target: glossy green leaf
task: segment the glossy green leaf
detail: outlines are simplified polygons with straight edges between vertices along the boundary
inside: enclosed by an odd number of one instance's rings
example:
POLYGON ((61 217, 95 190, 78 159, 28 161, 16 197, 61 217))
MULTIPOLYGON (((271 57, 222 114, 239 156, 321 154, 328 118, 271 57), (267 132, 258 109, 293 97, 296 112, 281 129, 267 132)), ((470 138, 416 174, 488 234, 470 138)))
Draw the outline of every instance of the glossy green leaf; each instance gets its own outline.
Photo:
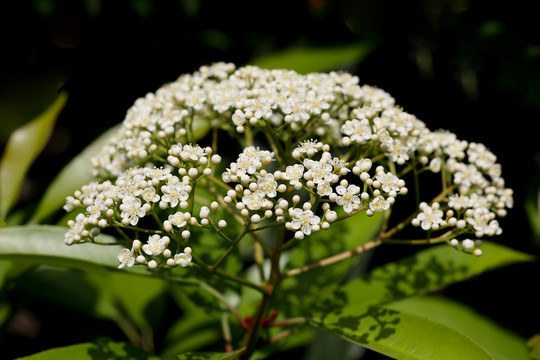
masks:
POLYGON ((99 303, 104 305, 113 304, 121 310, 140 330, 151 331, 152 327, 163 315, 165 298, 164 293, 166 286, 166 282, 162 281, 158 278, 132 276, 128 273, 120 271, 108 273, 106 277, 99 273, 86 273, 85 278, 96 290, 99 303))
POLYGON ((21 189, 23 181, 30 167, 46 144, 51 134, 58 116, 62 110, 67 100, 67 94, 63 91, 57 98, 44 112, 28 123, 14 131, 7 142, 0 164, 0 216, 4 218, 16 201, 21 189))
POLYGON ((518 335, 509 330, 504 328, 490 319, 481 315, 474 310, 461 303, 445 298, 438 296, 425 296, 421 297, 411 297, 391 304, 386 307, 402 312, 424 317, 447 325, 453 328, 458 329, 469 336, 491 353, 496 360, 510 360, 529 359, 529 349, 526 345, 526 340, 518 335))
POLYGON ((375 48, 372 43, 358 42, 356 43, 338 46, 311 48, 303 47, 294 47, 262 56, 251 61, 250 63, 262 68, 273 69, 281 69, 285 68, 293 70, 303 74, 314 72, 333 70, 349 65, 361 60, 375 48))
MULTIPOLYGON (((384 217, 382 213, 369 217, 362 213, 333 224, 328 230, 322 230, 303 239, 289 254, 289 262, 285 270, 314 263, 324 258, 350 250, 374 238, 381 228, 384 217)), ((351 268, 364 254, 324 267, 316 268, 298 275, 285 278, 280 284, 276 298, 277 309, 284 312, 287 316, 297 316, 308 311, 310 302, 318 302, 322 294, 330 293, 337 288, 351 270, 351 268)))
POLYGON ((174 285, 169 288, 169 293, 175 301, 178 307, 182 312, 182 316, 177 319, 170 327, 163 340, 163 348, 161 355, 165 357, 170 357, 183 352, 198 350, 223 340, 223 336, 220 327, 220 317, 211 312, 207 311, 205 307, 201 306, 195 301, 184 291, 185 287, 174 285))
POLYGON ((321 47, 295 47, 276 52, 256 58, 249 63, 267 69, 290 69, 302 74, 339 69, 348 65, 353 64, 365 58, 375 47, 373 43, 363 42, 357 42, 355 43, 337 46, 321 47))
POLYGON ((373 306, 358 305, 354 298, 349 298, 345 307, 326 313, 314 319, 312 325, 320 329, 331 333, 354 343, 396 359, 405 360, 493 360, 492 355, 476 342, 460 331, 443 324, 421 317, 381 307, 373 306))
POLYGON ((326 296, 319 299, 312 311, 316 308, 323 310, 340 307, 346 304, 347 299, 353 299, 358 304, 379 305, 402 299, 410 296, 432 292, 443 288, 449 285, 463 281, 487 271, 508 265, 533 260, 533 256, 496 244, 485 241, 482 246, 483 256, 477 257, 462 253, 445 244, 433 246, 401 260, 384 265, 375 269, 365 277, 355 279, 326 296))
POLYGON ((89 182, 91 178, 91 164, 90 159, 97 154, 100 149, 119 131, 121 125, 117 125, 104 133, 87 147, 78 155, 71 160, 60 172, 49 186, 40 201, 37 208, 30 221, 32 223, 39 222, 59 209, 65 204, 66 197, 72 194, 83 185, 89 182))
MULTIPOLYGON (((8 227, 0 229, 0 260, 8 259, 14 261, 22 261, 42 265, 47 265, 84 270, 101 271, 107 270, 118 271, 131 275, 153 277, 172 281, 184 284, 197 286, 200 279, 204 279, 207 273, 194 267, 187 269, 182 268, 170 269, 157 269, 151 270, 143 266, 135 266, 118 270, 118 264, 116 256, 123 246, 117 245, 98 245, 87 243, 68 246, 64 244, 64 234, 68 229, 64 227, 44 225, 28 225, 8 227)), ((212 277, 211 284, 224 289, 231 284, 212 277)), ((104 234, 99 235, 100 241, 114 243, 114 238, 104 234)), ((193 287, 189 285, 186 289, 193 287)))
MULTIPOLYGON (((105 246, 99 246, 91 244, 84 244, 68 246, 64 244, 64 233, 69 229, 62 227, 43 225, 31 225, 29 226, 5 227, 0 230, 0 259, 21 260, 38 264, 89 270, 100 270, 117 268, 116 254, 123 248, 115 245, 105 246)), ((108 238, 112 243, 112 238, 105 235, 99 235, 105 242, 108 238)))
POLYGON ((19 358, 26 360, 75 360, 118 359, 160 360, 160 358, 141 349, 129 344, 120 342, 103 341, 101 342, 86 343, 63 347, 47 350, 30 356, 19 358))
POLYGON ((178 360, 231 360, 236 359, 238 355, 242 353, 243 349, 241 349, 228 353, 206 352, 191 352, 178 355, 175 359, 178 360))

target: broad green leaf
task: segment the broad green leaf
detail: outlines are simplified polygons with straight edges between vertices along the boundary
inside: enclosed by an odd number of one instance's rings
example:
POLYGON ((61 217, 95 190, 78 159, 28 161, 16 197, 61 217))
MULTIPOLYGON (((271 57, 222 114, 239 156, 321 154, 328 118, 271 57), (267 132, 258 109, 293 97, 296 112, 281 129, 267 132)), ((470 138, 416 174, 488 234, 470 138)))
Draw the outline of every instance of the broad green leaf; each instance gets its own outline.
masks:
POLYGON ((72 194, 83 185, 89 182, 91 178, 91 164, 90 159, 97 154, 100 149, 119 131, 121 125, 116 125, 104 133, 87 147, 64 167, 48 187, 30 221, 31 223, 35 223, 39 222, 59 209, 65 204, 66 197, 72 194))
POLYGON ((64 106, 67 100, 67 93, 61 92, 57 98, 44 112, 28 123, 14 131, 7 142, 5 150, 0 163, 0 216, 4 218, 15 202, 20 192, 23 181, 30 167, 46 144, 54 127, 57 118, 64 106))
POLYGON ((21 360, 74 360, 72 359, 83 360, 110 359, 129 359, 152 360, 160 360, 160 358, 130 344, 120 342, 104 341, 99 342, 86 343, 63 347, 47 350, 30 356, 19 358, 21 360))
POLYGON ((463 333, 448 326, 425 318, 381 307, 358 305, 352 297, 345 307, 326 313, 319 317, 313 319, 312 325, 322 330, 327 331, 354 343, 396 359, 405 360, 452 360, 456 359, 465 360, 493 360, 494 358, 480 345, 463 333))
MULTIPOLYGON (((63 241, 65 232, 69 229, 64 227, 44 225, 25 225, 27 226, 7 227, 0 229, 0 260, 8 259, 16 262, 21 261, 42 265, 46 265, 85 270, 101 271, 106 270, 118 271, 132 275, 153 277, 190 285, 197 285, 200 279, 204 280, 208 276, 211 285, 219 289, 230 287, 232 284, 215 277, 209 277, 206 272, 195 267, 170 269, 160 269, 150 270, 146 267, 140 266, 119 270, 116 255, 123 247, 119 245, 97 245, 88 243, 69 246, 65 245, 63 241)), ((114 243, 114 238, 104 234, 99 235, 100 241, 114 243)), ((230 269, 237 268, 238 264, 231 264, 230 269)), ((185 290, 189 289, 197 286, 186 286, 185 290)), ((230 262, 234 262, 233 255, 230 262)))
POLYGON ((357 42, 352 44, 324 47, 295 47, 276 52, 253 59, 250 64, 268 69, 290 69, 302 74, 339 69, 345 66, 353 64, 365 58, 375 47, 373 43, 369 42, 357 42))
MULTIPOLYGON (((123 248, 115 245, 105 246, 100 246, 92 244, 83 244, 68 246, 64 244, 64 233, 69 229, 62 227, 43 225, 30 225, 28 226, 6 227, 0 229, 0 259, 8 259, 14 261, 25 261, 43 265, 48 265, 87 270, 100 270, 117 268, 116 254, 123 248)), ((102 240, 113 239, 105 235, 100 235, 102 240)))
POLYGON ((232 360, 237 358, 237 356, 241 354, 245 349, 240 349, 229 353, 205 352, 191 352, 178 355, 175 359, 178 360, 232 360))
MULTIPOLYGON (((320 260, 352 249, 367 242, 375 237, 381 228, 384 217, 382 213, 369 217, 362 213, 342 221, 332 224, 328 230, 322 230, 303 239, 298 246, 291 251, 289 256, 290 260, 285 270, 314 263, 320 260)), ((276 304, 278 309, 285 312, 286 316, 297 316, 308 311, 310 302, 318 301, 322 295, 331 293, 339 286, 350 271, 353 264, 359 260, 358 255, 325 267, 316 268, 298 275, 285 278, 280 284, 276 298, 276 304)))
POLYGON ((195 301, 184 291, 184 287, 174 285, 169 287, 169 291, 178 306, 182 311, 182 316, 177 319, 167 332, 163 340, 163 348, 161 355, 165 357, 170 357, 180 353, 202 349, 206 346, 222 341, 222 334, 220 328, 220 317, 206 310, 205 306, 201 306, 195 301))
POLYGON ((483 255, 479 257, 465 254, 445 244, 433 246, 401 260, 384 265, 375 269, 365 277, 355 279, 320 299, 314 306, 323 310, 340 307, 346 304, 351 298, 358 304, 380 305, 415 295, 429 293, 443 288, 449 285, 463 281, 487 271, 512 264, 534 260, 533 256, 493 243, 485 241, 482 246, 483 255))
POLYGON ((438 296, 427 296, 423 297, 413 297, 392 303, 386 307, 402 312, 424 317, 447 325, 453 328, 458 329, 469 336, 491 353, 496 360, 510 360, 529 359, 529 350, 526 344, 526 340, 509 330, 504 328, 492 320, 481 315, 472 309, 461 303, 445 298, 438 296))
POLYGON ((106 305, 113 304, 121 310, 139 329, 143 329, 149 331, 163 315, 165 297, 164 292, 166 286, 165 282, 157 278, 133 276, 125 272, 119 271, 117 272, 112 272, 104 276, 100 273, 86 273, 85 278, 88 282, 96 291, 99 303, 106 305))

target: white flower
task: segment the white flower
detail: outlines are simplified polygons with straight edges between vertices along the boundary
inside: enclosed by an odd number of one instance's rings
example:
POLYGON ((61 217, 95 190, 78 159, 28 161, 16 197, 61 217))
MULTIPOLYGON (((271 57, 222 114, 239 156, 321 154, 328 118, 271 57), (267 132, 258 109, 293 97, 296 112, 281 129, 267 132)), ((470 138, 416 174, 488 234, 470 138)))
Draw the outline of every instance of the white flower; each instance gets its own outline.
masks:
POLYGON ((430 206, 424 203, 420 204, 421 212, 417 215, 416 219, 419 224, 423 230, 438 229, 440 225, 443 220, 443 215, 444 215, 443 211, 439 209, 439 204, 435 203, 430 206))
POLYGON ((130 250, 126 248, 124 248, 118 253, 117 258, 117 259, 120 264, 118 267, 120 269, 126 266, 128 267, 132 267, 133 266, 135 262, 135 258, 132 250, 130 250))
POLYGON ((478 170, 475 165, 459 163, 455 165, 457 170, 454 175, 454 183, 458 184, 466 188, 470 188, 472 185, 481 184, 485 183, 486 181, 482 174, 478 170))
POLYGON ((317 184, 317 193, 321 196, 330 196, 333 192, 333 190, 330 182, 328 181, 322 181, 317 184))
POLYGON ((139 219, 145 216, 146 212, 144 208, 140 199, 136 197, 132 196, 128 196, 123 198, 122 203, 120 206, 120 210, 122 210, 121 214, 121 218, 125 221, 129 222, 133 227, 138 223, 139 219))
POLYGON ((166 203, 170 203, 170 207, 176 207, 180 201, 184 201, 188 199, 189 195, 186 190, 186 186, 176 177, 172 177, 167 184, 161 187, 162 193, 163 191, 162 201, 166 203))
POLYGON ((180 153, 180 157, 185 161, 189 160, 188 159, 193 161, 197 161, 201 158, 206 156, 204 149, 197 145, 193 146, 194 145, 186 144, 188 145, 184 145, 182 150, 180 153))
POLYGON ((181 266, 184 267, 188 266, 189 264, 192 260, 192 255, 189 253, 179 253, 174 256, 174 260, 176 263, 176 264, 181 266))
MULTIPOLYGON (((257 170, 262 169, 262 163, 257 156, 251 156, 244 153, 240 155, 235 164, 237 168, 235 174, 239 177, 245 174, 253 175, 257 170)), ((231 170, 233 166, 231 163, 231 170)))
POLYGON ((359 210, 360 198, 356 195, 358 195, 360 191, 360 187, 352 184, 347 186, 347 188, 341 185, 337 186, 336 191, 339 195, 336 199, 336 203, 341 206, 343 206, 343 208, 346 213, 350 213, 355 210, 359 210))
POLYGON ((318 229, 318 225, 320 221, 320 217, 316 215, 310 210, 304 210, 297 208, 293 209, 290 209, 289 213, 293 219, 291 223, 292 229, 296 230, 300 230, 303 234, 308 235, 312 234, 312 230, 318 229))
POLYGON ((405 144, 398 140, 396 140, 391 143, 386 144, 390 158, 393 162, 398 162, 396 163, 401 164, 405 163, 405 161, 409 160, 409 147, 405 144))
POLYGON ((158 255, 162 253, 165 249, 168 243, 167 241, 168 237, 163 237, 163 238, 156 234, 153 234, 155 235, 150 236, 147 242, 147 244, 142 245, 142 249, 146 254, 151 255, 158 255))
POLYGON ((388 210, 390 207, 390 203, 382 196, 378 196, 370 202, 369 205, 370 210, 374 212, 378 212, 388 210))
POLYGON ((267 173, 264 177, 260 177, 257 181, 257 192, 260 192, 265 195, 271 198, 275 197, 277 194, 277 189, 278 185, 276 181, 274 179, 274 175, 269 173, 267 173))
POLYGON ((286 180, 289 180, 290 185, 294 186, 298 183, 299 183, 301 178, 302 178, 304 171, 304 166, 300 164, 296 164, 288 166, 287 165, 286 171, 282 174, 282 178, 286 180))
POLYGON ((345 122, 345 123, 341 128, 341 132, 346 135, 349 136, 351 141, 358 143, 364 143, 371 138, 372 130, 369 121, 365 119, 360 120, 355 119, 349 120, 345 122))
POLYGON ((232 120, 235 126, 241 126, 245 124, 245 115, 241 110, 237 109, 232 116, 232 120))
POLYGON ((306 140, 300 143, 300 145, 296 148, 293 150, 300 153, 304 153, 311 157, 312 156, 317 152, 321 150, 323 146, 322 142, 316 140, 310 139, 311 140, 306 140))
POLYGON ((176 213, 169 215, 168 219, 171 224, 176 226, 176 227, 180 228, 186 225, 187 222, 186 221, 184 213, 180 212, 176 212, 176 213))
POLYGON ((305 159, 304 164, 305 168, 309 170, 304 173, 304 179, 313 181, 316 184, 322 182, 335 182, 335 178, 332 173, 333 169, 332 165, 328 164, 324 164, 320 162, 309 159, 305 159))
POLYGON ((244 203, 249 210, 258 210, 262 208, 268 207, 269 201, 264 197, 264 193, 260 192, 256 192, 249 195, 244 195, 242 198, 242 203, 244 203))
POLYGON ((394 191, 398 192, 400 190, 398 185, 399 181, 399 178, 390 172, 384 173, 382 172, 377 175, 376 176, 376 180, 380 182, 382 190, 387 193, 394 191))
POLYGON ((149 186, 142 190, 141 197, 147 202, 156 202, 160 200, 160 196, 156 193, 156 189, 152 186, 149 186))

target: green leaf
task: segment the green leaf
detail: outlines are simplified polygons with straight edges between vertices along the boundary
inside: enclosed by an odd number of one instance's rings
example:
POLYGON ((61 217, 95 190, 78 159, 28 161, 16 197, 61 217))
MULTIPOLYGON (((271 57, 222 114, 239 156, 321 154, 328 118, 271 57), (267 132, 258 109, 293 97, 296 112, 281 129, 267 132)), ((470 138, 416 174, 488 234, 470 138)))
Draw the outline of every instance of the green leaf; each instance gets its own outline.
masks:
POLYGON ((229 353, 205 352, 191 352, 178 355, 175 359, 180 360, 231 360, 236 359, 236 357, 244 351, 244 349, 240 349, 229 353))
POLYGON ((445 298, 438 296, 426 296, 424 297, 413 297, 390 304, 388 307, 394 310, 428 318, 435 321, 445 324, 453 328, 458 329, 472 338, 492 354, 495 359, 500 360, 508 360, 529 359, 529 350, 526 344, 526 340, 509 330, 504 328, 490 319, 479 314, 474 310, 461 303, 445 298))
POLYGON ((13 132, 8 141, 0 163, 0 216, 5 218, 8 212, 16 201, 21 189, 23 181, 30 167, 46 144, 54 127, 57 118, 64 106, 67 100, 67 93, 62 92, 52 104, 41 114, 28 123, 19 128, 13 132))
MULTIPOLYGON (((350 250, 371 240, 378 234, 384 219, 382 212, 370 217, 362 213, 342 221, 332 224, 328 230, 322 230, 311 235, 302 240, 289 254, 290 261, 286 268, 294 268, 309 264, 314 263, 324 258, 350 250)), ((309 302, 319 302, 321 294, 330 293, 342 282, 347 274, 351 271, 351 267, 358 261, 358 257, 353 257, 331 265, 314 269, 295 276, 287 277, 280 284, 276 298, 276 304, 279 311, 284 311, 287 316, 297 316, 304 313, 310 309, 309 302)))
MULTIPOLYGON (((123 248, 115 245, 105 246, 100 246, 92 244, 83 244, 68 246, 63 242, 64 234, 68 229, 63 227, 42 225, 30 225, 28 226, 7 227, 0 229, 0 259, 6 259, 14 261, 21 261, 33 262, 37 264, 65 267, 86 270, 100 270, 117 268, 116 254, 123 248)), ((114 239, 104 234, 100 235, 101 240, 114 239)))
POLYGON ((259 67, 269 69, 290 69, 302 74, 339 69, 362 60, 375 49, 373 42, 357 42, 338 46, 320 47, 295 47, 276 52, 253 59, 250 63, 259 67))
POLYGON ((133 276, 125 272, 118 271, 109 273, 106 277, 98 273, 85 273, 85 279, 96 289, 100 303, 113 304, 126 314, 132 322, 136 324, 139 329, 150 330, 157 320, 160 319, 164 309, 164 291, 166 287, 166 283, 160 279, 147 277, 133 276))
MULTIPOLYGON (((65 227, 45 225, 27 225, 7 227, 0 229, 0 260, 22 261, 42 265, 48 265, 76 269, 98 271, 111 270, 138 276, 154 277, 190 285, 196 285, 196 281, 189 279, 191 275, 202 278, 204 272, 195 268, 183 269, 157 269, 151 270, 143 266, 135 266, 131 268, 119 270, 116 256, 123 246, 117 245, 99 245, 87 243, 68 246, 64 244, 64 233, 69 230, 65 227)), ((115 238, 101 233, 99 237, 101 241, 113 243, 115 238)), ((228 284, 222 284, 223 288, 228 284)))
POLYGON ((174 285, 169 288, 169 292, 182 312, 182 316, 177 319, 170 327, 163 340, 161 356, 170 357, 183 352, 198 350, 215 343, 222 341, 222 333, 220 329, 220 316, 207 310, 205 306, 200 306, 198 302, 193 301, 191 297, 184 291, 184 287, 174 285))
POLYGON ((329 308, 336 308, 345 305, 348 299, 354 299, 355 304, 380 305, 415 295, 429 293, 443 288, 449 285, 463 281, 487 271, 512 264, 534 260, 533 256, 493 243, 484 241, 482 246, 483 256, 477 257, 463 253, 446 244, 433 246, 401 260, 384 265, 375 269, 365 277, 355 279, 334 291, 328 296, 322 298, 314 305, 324 311, 329 308))
POLYGON ((92 168, 90 160, 120 129, 120 123, 107 131, 95 140, 65 166, 56 177, 47 189, 30 221, 32 223, 36 223, 41 221, 62 207, 65 203, 66 197, 72 194, 83 185, 87 183, 91 180, 91 170, 92 168))
POLYGON ((462 332, 437 322, 421 317, 381 307, 373 306, 358 305, 354 298, 350 298, 346 307, 324 314, 320 317, 313 319, 312 325, 322 330, 327 331, 354 343, 396 359, 405 360, 452 360, 456 359, 465 360, 471 360, 494 359, 491 355, 477 343, 462 332))
POLYGON ((19 358, 21 360, 71 360, 75 359, 80 360, 113 359, 127 359, 154 360, 160 360, 160 358, 130 344, 120 342, 102 341, 100 342, 86 343, 63 347, 47 350, 30 356, 19 358))

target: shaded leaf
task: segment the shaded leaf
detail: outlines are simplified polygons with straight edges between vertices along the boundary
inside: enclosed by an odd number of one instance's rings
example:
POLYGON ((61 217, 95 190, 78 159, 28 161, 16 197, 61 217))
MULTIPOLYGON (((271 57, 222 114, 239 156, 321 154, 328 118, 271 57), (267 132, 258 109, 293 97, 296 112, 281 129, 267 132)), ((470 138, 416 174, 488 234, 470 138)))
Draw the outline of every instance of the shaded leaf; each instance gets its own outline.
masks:
MULTIPOLYGON (((340 222, 332 224, 328 230, 322 230, 307 237, 290 252, 290 260, 287 268, 294 268, 313 263, 322 259, 354 248, 365 243, 375 237, 381 228, 384 217, 382 213, 369 217, 362 213, 340 222)), ((284 311, 287 316, 296 316, 306 313, 310 308, 309 304, 320 300, 322 294, 329 294, 342 283, 345 277, 351 270, 351 266, 358 261, 358 257, 353 257, 331 265, 314 269, 295 276, 287 277, 280 284, 276 297, 276 305, 279 310, 284 311)))
POLYGON ((437 322, 421 317, 381 307, 360 305, 351 299, 343 308, 324 314, 320 317, 314 319, 312 325, 320 329, 331 333, 357 344, 394 358, 402 360, 452 360, 456 359, 465 360, 471 360, 494 359, 491 355, 477 343, 462 332, 437 322))
POLYGON ((205 352, 191 352, 178 355, 175 359, 180 360, 231 360, 236 359, 236 357, 244 351, 244 349, 240 349, 229 353, 205 352))
POLYGON ((65 204, 66 197, 72 194, 83 185, 87 183, 91 180, 91 164, 90 159, 98 153, 99 149, 107 143, 120 129, 120 124, 110 129, 95 140, 65 166, 48 187, 30 221, 32 223, 39 222, 59 209, 65 204))
MULTIPOLYGON (((65 267, 86 270, 102 270, 107 268, 111 269, 119 267, 115 256, 122 247, 114 245, 106 246, 99 246, 91 244, 84 244, 69 246, 65 245, 63 241, 67 228, 47 225, 33 225, 27 226, 7 227, 0 229, 0 259, 7 259, 15 261, 22 260, 38 264, 65 267)), ((112 238, 102 234, 101 239, 105 240, 109 238, 112 242, 112 238)))
POLYGON ((376 268, 365 277, 353 280, 319 300, 315 306, 321 310, 340 307, 352 299, 358 304, 379 305, 402 299, 410 296, 432 292, 443 288, 449 285, 463 281, 487 271, 497 268, 521 262, 532 261, 535 257, 497 244, 485 241, 482 246, 483 256, 477 257, 462 253, 445 244, 430 247, 411 256, 376 268))
POLYGON ((4 218, 15 202, 20 192, 23 181, 30 167, 46 144, 50 136, 57 118, 64 106, 67 100, 67 93, 61 92, 54 102, 41 114, 28 123, 14 131, 7 142, 5 150, 0 163, 0 216, 4 218))
POLYGON ((94 360, 101 359, 130 360, 134 359, 147 360, 159 360, 160 358, 130 344, 120 342, 102 341, 100 342, 86 343, 63 347, 48 350, 29 356, 18 359, 31 360, 94 360))
POLYGON ((268 69, 290 69, 302 74, 339 69, 343 67, 360 61, 376 48, 373 43, 363 42, 357 42, 355 43, 337 46, 321 47, 295 47, 276 52, 253 59, 250 63, 253 65, 268 69))
POLYGON ((469 336, 491 353, 496 360, 508 360, 529 359, 529 350, 525 344, 525 340, 516 334, 502 327, 490 319, 477 313, 477 312, 463 304, 443 297, 430 296, 428 297, 413 297, 393 303, 387 306, 392 309, 427 318, 447 325, 453 328, 458 329, 469 336))

